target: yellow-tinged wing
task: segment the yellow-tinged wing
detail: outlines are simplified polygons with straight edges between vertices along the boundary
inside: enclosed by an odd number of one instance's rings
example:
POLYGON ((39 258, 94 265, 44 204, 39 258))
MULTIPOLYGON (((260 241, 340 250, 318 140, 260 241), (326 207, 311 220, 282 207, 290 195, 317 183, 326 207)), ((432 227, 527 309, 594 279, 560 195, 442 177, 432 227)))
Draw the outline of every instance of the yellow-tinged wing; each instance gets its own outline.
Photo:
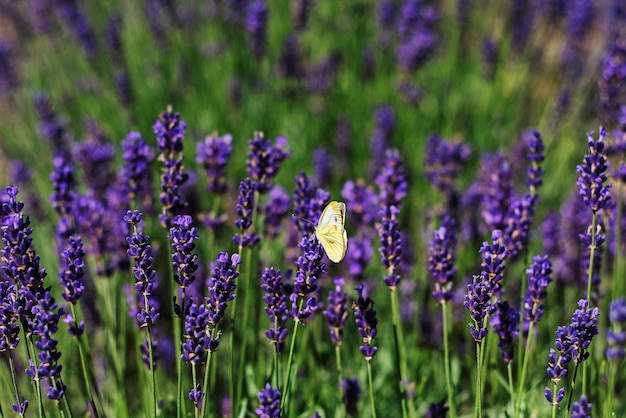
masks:
POLYGON ((315 230, 316 237, 324 249, 329 259, 333 262, 338 263, 344 258, 347 248, 347 233, 344 228, 345 222, 345 216, 346 208, 345 203, 333 201, 327 205, 322 214, 315 230))

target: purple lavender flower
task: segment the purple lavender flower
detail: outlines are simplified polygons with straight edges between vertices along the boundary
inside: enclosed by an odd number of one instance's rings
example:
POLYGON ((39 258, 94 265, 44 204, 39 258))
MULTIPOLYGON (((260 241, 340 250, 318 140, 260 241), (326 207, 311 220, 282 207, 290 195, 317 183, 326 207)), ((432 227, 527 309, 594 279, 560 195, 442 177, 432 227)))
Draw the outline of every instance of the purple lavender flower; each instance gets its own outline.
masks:
POLYGON ((471 146, 464 142, 457 140, 452 141, 443 139, 434 134, 429 136, 427 141, 424 162, 426 167, 424 174, 432 186, 444 193, 450 203, 454 199, 457 192, 454 184, 461 170, 470 157, 472 152, 471 146))
POLYGON ((73 35, 80 44, 85 54, 90 58, 94 57, 98 51, 98 47, 95 34, 91 23, 88 17, 81 8, 76 0, 64 0, 56 3, 56 9, 59 19, 63 22, 65 27, 67 27, 72 31, 73 35))
POLYGON ((402 236, 396 216, 399 214, 399 210, 394 206, 385 206, 381 208, 380 214, 381 218, 381 225, 379 231, 380 243, 379 252, 382 258, 382 263, 386 270, 387 275, 383 279, 385 284, 391 289, 395 289, 400 280, 400 276, 397 271, 401 260, 400 257, 402 253, 402 236))
POLYGON ((306 66, 304 84, 306 88, 310 93, 323 94, 327 92, 332 86, 342 61, 342 56, 338 53, 331 53, 328 57, 318 62, 312 63, 306 66))
POLYGON ((253 221, 253 211, 255 204, 255 194, 258 183, 253 182, 250 178, 247 178, 240 183, 238 201, 236 206, 236 210, 238 217, 235 222, 235 226, 240 232, 234 235, 233 240, 234 243, 242 248, 248 248, 256 245, 261 238, 252 231, 253 221))
POLYGON ((280 271, 272 267, 266 269, 262 276, 261 290, 265 292, 263 300, 266 305, 265 311, 269 317, 271 325, 265 332, 266 337, 275 345, 277 353, 280 354, 284 351, 285 343, 288 330, 286 326, 286 322, 288 317, 288 310, 286 300, 285 285, 280 271))
POLYGON ((295 275, 293 285, 293 292, 290 298, 292 302, 292 315, 298 321, 302 321, 310 317, 318 308, 315 294, 318 288, 317 282, 321 275, 327 272, 326 265, 323 261, 323 255, 322 246, 313 235, 303 237, 299 245, 301 253, 296 262, 298 266, 298 270, 295 275), (304 308, 294 305, 298 298, 304 300, 304 308))
POLYGON ((220 251, 213 265, 213 273, 207 282, 208 296, 205 301, 209 311, 209 322, 214 329, 220 324, 224 317, 228 302, 232 301, 235 297, 236 281, 239 275, 238 267, 241 262, 239 254, 235 253, 229 258, 228 253, 220 251))
MULTIPOLYGON (((623 100, 626 93, 625 83, 626 79, 626 44, 621 37, 615 37, 602 59, 602 71, 598 82, 599 92, 598 112, 602 121, 610 126, 616 125, 619 117, 619 106, 625 102, 623 100)), ((623 23, 617 25, 623 25, 623 23)))
POLYGON ((291 204, 289 196, 285 189, 279 186, 275 186, 270 190, 268 202, 263 211, 265 215, 263 232, 265 237, 272 239, 277 237, 280 231, 281 222, 289 211, 291 204))
POLYGON ((195 273, 198 268, 198 255, 192 252, 195 248, 195 240, 199 239, 197 228, 192 226, 193 220, 191 216, 185 215, 180 215, 172 218, 172 226, 168 239, 170 240, 172 249, 172 264, 174 268, 174 279, 184 293, 186 287, 190 286, 196 279, 195 273))
POLYGON ((332 161, 333 156, 330 155, 327 149, 323 147, 318 147, 313 153, 313 161, 315 176, 315 183, 319 186, 325 186, 331 183, 332 177, 332 168, 334 165, 332 161))
POLYGON ((207 190, 211 193, 220 195, 225 193, 227 189, 225 178, 225 170, 233 149, 232 144, 232 134, 226 134, 221 136, 213 135, 209 135, 202 141, 197 143, 196 150, 197 155, 196 161, 204 167, 207 178, 207 190))
POLYGON ((611 328, 607 330, 606 337, 608 345, 605 354, 610 361, 620 361, 626 357, 626 300, 622 297, 610 303, 609 314, 609 319, 611 324, 611 328))
POLYGON ((14 65, 13 51, 9 44, 6 41, 0 40, 0 90, 5 94, 17 87, 19 83, 19 79, 16 71, 14 65))
POLYGON ((341 345, 343 338, 343 330, 348 313, 347 294, 342 288, 345 282, 342 277, 336 277, 334 280, 335 290, 330 292, 328 298, 328 306, 323 312, 323 314, 326 319, 330 329, 330 338, 333 345, 337 346, 341 345))
POLYGON ((287 79, 300 79, 304 73, 298 37, 291 33, 286 39, 277 65, 277 72, 283 77, 287 79))
POLYGON ((125 65, 125 61, 123 53, 123 44, 121 34, 122 17, 118 10, 109 15, 104 34, 104 42, 114 65, 118 67, 122 67, 125 65))
MULTIPOLYGON (((214 351, 217 346, 212 338, 209 328, 209 312, 208 307, 204 304, 200 304, 192 303, 186 310, 184 318, 184 342, 182 346, 183 352, 181 356, 182 360, 194 366, 205 362, 208 351, 214 351)), ((219 343, 219 334, 217 337, 219 343)))
POLYGON ((358 416, 358 403, 361 392, 359 381, 357 377, 352 378, 344 378, 342 381, 343 391, 343 401, 346 412, 348 416, 358 416))
POLYGON ((15 284, 4 278, 0 278, 0 352, 4 352, 16 349, 20 341, 19 334, 20 328, 19 317, 20 319, 18 300, 18 292, 15 284))
POLYGON ((381 46, 387 46, 389 43, 392 29, 395 21, 396 9, 396 3, 392 0, 382 0, 377 3, 376 15, 377 13, 377 21, 380 28, 379 33, 379 42, 381 46))
POLYGON ((115 148, 110 140, 105 134, 101 126, 96 122, 91 120, 86 123, 87 137, 81 142, 75 144, 74 154, 78 163, 81 165, 87 185, 93 190, 95 195, 98 199, 102 198, 110 183, 114 172, 112 164, 115 158, 115 148))
POLYGON ((69 145, 70 137, 67 126, 67 122, 58 116, 48 95, 41 93, 37 93, 34 97, 34 103, 39 119, 39 131, 42 137, 48 140, 54 145, 55 149, 69 149, 69 145))
POLYGON ((435 24, 439 17, 437 11, 432 6, 424 5, 421 0, 406 0, 399 10, 397 21, 397 28, 398 40, 396 48, 396 60, 402 72, 411 74, 418 70, 434 51, 437 44, 437 38, 433 30, 435 24))
POLYGON ((590 260, 592 245, 592 226, 588 226, 585 234, 579 234, 579 236, 583 250, 580 264, 583 275, 582 283, 586 286, 589 276, 589 270, 591 266, 593 269, 591 273, 591 293, 589 296, 592 301, 597 301, 601 295, 600 290, 601 279, 600 274, 602 263, 603 251, 606 240, 606 236, 601 233, 604 227, 601 219, 596 228, 595 234, 595 250, 593 254, 593 266, 590 265, 590 260))
POLYGON ((532 194, 535 194, 537 189, 541 186, 543 182, 542 178, 543 174, 543 169, 539 166, 544 160, 544 147, 543 140, 540 133, 537 131, 532 131, 526 135, 526 140, 528 152, 528 159, 531 164, 527 169, 527 178, 525 182, 532 194))
POLYGON ((154 298, 153 294, 157 283, 157 274, 153 267, 154 261, 151 252, 151 247, 149 243, 150 236, 143 234, 142 212, 134 211, 128 211, 124 217, 124 221, 131 226, 133 230, 131 235, 126 238, 129 248, 127 252, 128 256, 134 260, 134 265, 132 269, 135 277, 135 290, 139 296, 138 301, 139 309, 135 317, 139 328, 146 328, 150 331, 155 324, 159 316, 155 304, 150 302, 154 298), (145 304, 147 299, 149 307, 145 304))
POLYGON ((520 54, 524 51, 528 42, 529 36, 532 31, 534 25, 533 8, 528 1, 516 1, 510 3, 511 7, 509 14, 511 17, 511 31, 513 52, 520 54))
POLYGON ((269 140, 265 140, 262 133, 255 133, 255 137, 248 142, 249 148, 247 163, 247 171, 250 177, 256 184, 256 190, 262 194, 268 192, 272 187, 271 182, 276 175, 283 161, 290 156, 291 152, 287 148, 287 138, 280 136, 277 137, 275 147, 269 140))
POLYGON ((249 35, 252 53, 255 59, 259 59, 264 55, 267 33, 268 8, 264 0, 253 0, 247 5, 246 10, 245 27, 249 35))
MULTIPOLYGON (((587 359, 590 355, 588 350, 594 336, 598 334, 597 321, 599 314, 599 308, 588 308, 588 300, 582 299, 578 302, 579 309, 573 313, 571 323, 567 327, 561 326, 557 327, 555 345, 556 350, 551 348, 548 358, 548 365, 547 374, 556 386, 567 374, 567 364, 573 359, 577 366, 587 359)), ((555 394, 549 388, 545 388, 545 393, 546 399, 551 403, 558 403, 563 399, 564 393, 564 388, 562 388, 555 394)))
POLYGON ((350 278, 356 282, 361 282, 364 278, 365 270, 370 262, 373 255, 373 248, 372 239, 366 235, 353 237, 348 238, 348 246, 345 258, 345 264, 347 264, 350 278))
MULTIPOLYGON (((53 192, 50 198, 53 208, 61 219, 66 218, 69 220, 73 219, 72 213, 74 202, 76 198, 75 191, 76 184, 75 175, 75 170, 71 156, 69 152, 63 149, 58 149, 53 159, 53 164, 54 168, 50 176, 53 188, 53 192)), ((70 229, 64 234, 60 234, 61 238, 65 239, 74 232, 70 229)), ((61 232, 57 230, 57 233, 61 232)))
POLYGON ((375 178, 380 190, 379 195, 381 204, 388 206, 393 206, 400 207, 401 201, 407 194, 408 188, 405 171, 402 160, 397 149, 388 149, 385 154, 384 164, 380 171, 375 178))
POLYGON ((255 413, 261 418, 281 418, 281 411, 280 404, 282 395, 280 391, 272 388, 269 381, 259 393, 259 407, 255 409, 255 413))
POLYGON ((161 189, 160 200, 163 206, 163 210, 159 218, 163 226, 168 229, 171 227, 171 217, 179 213, 184 208, 185 203, 181 195, 181 189, 188 179, 188 174, 184 172, 183 161, 183 142, 186 126, 185 122, 181 120, 179 113, 173 113, 171 106, 168 106, 167 111, 161 113, 153 125, 153 130, 157 137, 157 146, 160 152, 158 159, 163 163, 161 178, 161 189))
POLYGON ((508 250, 501 243, 502 235, 501 231, 496 230, 492 232, 492 244, 484 242, 480 249, 482 274, 484 274, 491 289, 490 291, 496 299, 500 297, 504 290, 502 286, 503 272, 505 267, 505 263, 508 255, 508 250))
POLYGON ((528 236, 538 200, 538 195, 526 194, 520 198, 516 197, 511 197, 510 204, 505 216, 504 223, 503 239, 508 252, 509 259, 513 260, 522 253, 527 242, 528 236))
POLYGON ((498 61, 500 53, 499 47, 491 36, 485 36, 481 43, 482 71, 483 76, 488 80, 493 80, 495 74, 498 61))
POLYGON ((507 212, 509 208, 512 195, 512 171, 509 163, 502 154, 496 153, 483 157, 481 164, 482 167, 489 167, 488 180, 485 186, 486 188, 483 194, 482 211, 482 217, 489 230, 504 230, 507 212))
POLYGON ((297 0, 292 3, 291 16, 291 20, 293 25, 296 30, 301 31, 306 29, 311 9, 314 3, 310 0, 297 0))
POLYGON ((585 395, 581 395, 580 402, 574 402, 572 408, 571 418, 592 418, 591 410, 592 412, 592 405, 587 399, 585 395))
POLYGON ((587 136, 590 153, 584 156, 584 164, 577 165, 577 172, 580 176, 576 179, 580 190, 579 194, 581 195, 586 206, 594 213, 598 212, 600 209, 607 208, 611 199, 610 192, 611 184, 607 183, 608 177, 606 173, 608 168, 606 155, 604 153, 604 140, 608 135, 602 126, 600 127, 598 141, 594 140, 591 131, 587 136))
POLYGON ((495 307, 492 301, 493 295, 493 290, 488 280, 487 274, 484 272, 478 275, 474 275, 472 282, 467 286, 468 292, 464 298, 464 305, 470 312, 473 323, 470 323, 470 334, 478 344, 485 338, 488 332, 485 322, 485 318, 493 314, 495 307))
POLYGON ((508 301, 497 301, 494 315, 491 319, 491 325, 498 336, 499 340, 498 346, 502 352, 503 360, 508 364, 512 363, 514 354, 515 342, 518 338, 519 334, 519 312, 514 308, 509 305, 508 301))
POLYGON ((309 236, 314 234, 315 229, 315 225, 313 220, 318 219, 321 214, 325 203, 330 198, 330 193, 320 189, 313 190, 309 179, 303 170, 295 179, 296 186, 294 190, 293 199, 294 215, 293 220, 304 236, 309 236))
POLYGON ((547 255, 533 257, 533 262, 529 268, 525 272, 528 278, 528 285, 525 296, 523 300, 524 316, 523 330, 525 335, 527 334, 531 323, 536 326, 543 313, 543 307, 542 303, 545 299, 547 294, 547 287, 551 282, 552 266, 547 255))
POLYGON ((374 308, 374 301, 368 296, 364 296, 365 292, 365 283, 362 283, 355 288, 358 293, 358 300, 352 304, 355 311, 355 320, 359 333, 363 340, 363 345, 359 347, 361 353, 368 362, 374 357, 378 348, 372 345, 374 339, 377 333, 377 322, 378 322, 374 308))
POLYGON ((76 304, 83 293, 85 289, 84 283, 85 267, 85 263, 83 258, 86 254, 83 248, 82 237, 69 237, 66 248, 62 251, 61 258, 61 268, 59 274, 60 282, 63 287, 62 296, 66 301, 72 304, 76 304))
POLYGON ((454 278, 456 274, 455 257, 454 253, 456 246, 456 222, 451 217, 446 217, 442 222, 442 226, 433 232, 433 237, 429 244, 428 272, 435 281, 435 289, 432 294, 437 301, 442 304, 452 299, 452 289, 454 278))
POLYGON ((379 199, 372 187, 366 185, 361 178, 355 182, 350 180, 345 183, 341 192, 341 196, 349 202, 348 209, 348 215, 351 224, 356 230, 360 230, 364 227, 373 225, 377 219, 378 215, 379 199))
POLYGON ((395 113, 392 107, 387 105, 378 108, 374 113, 374 118, 375 126, 370 139, 370 172, 375 175, 377 175, 381 168, 383 163, 380 158, 381 155, 384 155, 389 146, 390 141, 396 127, 395 113))
POLYGON ((15 185, 25 193, 25 200, 26 206, 30 208, 30 213, 35 214, 37 218, 42 218, 44 217, 41 199, 35 190, 31 187, 33 179, 32 169, 20 160, 16 159, 8 162, 8 182, 15 185))
POLYGON ((188 397, 193 403, 195 408, 199 411, 202 407, 202 402, 205 396, 205 394, 201 389, 201 385, 197 384, 195 388, 194 388, 189 392, 188 397))
POLYGON ((133 202, 140 207, 143 213, 151 213, 153 209, 152 206, 153 195, 152 176, 152 163, 154 159, 154 149, 148 145, 143 141, 140 133, 132 131, 128 133, 121 145, 122 151, 122 157, 124 162, 119 175, 120 182, 126 190, 129 202, 133 202))

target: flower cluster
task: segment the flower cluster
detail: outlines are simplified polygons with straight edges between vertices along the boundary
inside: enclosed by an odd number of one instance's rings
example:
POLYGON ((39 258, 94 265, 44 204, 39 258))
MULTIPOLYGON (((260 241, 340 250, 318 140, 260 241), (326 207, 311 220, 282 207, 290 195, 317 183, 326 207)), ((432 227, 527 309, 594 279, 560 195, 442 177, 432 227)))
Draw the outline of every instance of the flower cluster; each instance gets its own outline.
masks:
POLYGON ((572 408, 571 418, 591 418, 592 416, 591 411, 592 413, 592 405, 587 399, 586 395, 582 395, 579 401, 573 403, 572 408))
POLYGON ((492 231, 492 242, 491 244, 484 242, 479 250, 481 255, 481 266, 482 270, 481 274, 485 276, 486 281, 491 287, 490 291, 495 298, 499 298, 502 294, 504 290, 502 286, 503 273, 508 253, 507 248, 501 243, 502 237, 502 232, 498 230, 492 231))
POLYGON ((383 162, 380 157, 385 154, 386 151, 389 147, 391 138, 396 128, 396 120, 395 113, 392 107, 388 105, 385 105, 378 108, 374 113, 374 118, 375 126, 370 139, 370 150, 371 154, 370 163, 370 171, 373 175, 377 175, 381 168, 383 162))
POLYGON ((277 353, 282 353, 284 349, 288 330, 286 326, 286 322, 288 317, 288 310, 286 302, 287 297, 285 291, 285 285, 280 271, 272 267, 266 269, 262 276, 261 290, 265 293, 263 300, 266 305, 265 311, 269 317, 271 325, 265 332, 266 337, 275 345, 277 353))
POLYGON ((172 216, 178 214, 185 207, 185 202, 181 194, 181 188, 187 182, 189 175, 184 171, 183 162, 183 142, 186 125, 184 121, 180 119, 180 114, 172 112, 172 107, 168 106, 167 110, 161 113, 153 125, 153 130, 157 137, 157 146, 160 152, 158 159, 163 163, 161 178, 161 187, 160 200, 163 206, 163 210, 159 217, 161 223, 165 228, 169 229, 171 225, 172 216))
POLYGON ((506 158, 501 154, 497 153, 483 157, 480 167, 488 167, 489 173, 488 180, 485 186, 486 189, 483 194, 482 211, 482 216, 485 223, 490 230, 504 230, 506 217, 507 212, 509 208, 513 190, 512 185, 512 173, 510 165, 506 158))
POLYGON ((305 172, 301 171, 295 179, 296 186, 294 190, 293 197, 294 216, 293 221, 305 237, 314 234, 315 228, 314 219, 318 219, 321 215, 324 204, 329 198, 331 194, 319 188, 314 191, 305 172))
POLYGON ((395 206, 399 208, 402 200, 408 193, 408 185, 405 170, 401 159, 398 150, 394 149, 388 149, 385 154, 384 164, 380 171, 376 177, 376 183, 380 188, 379 196, 381 204, 388 206, 395 206))
POLYGON ((63 287, 62 296, 66 301, 72 304, 76 304, 85 290, 83 278, 85 274, 85 264, 84 257, 86 253, 83 248, 83 243, 82 239, 79 235, 78 237, 71 237, 68 239, 67 246, 62 252, 61 257, 61 265, 59 274, 60 282, 63 287))
POLYGON ((207 177, 207 189, 210 193, 219 195, 225 193, 227 189, 225 178, 225 170, 233 149, 232 144, 232 135, 226 134, 221 136, 213 135, 207 136, 204 140, 197 143, 196 148, 197 157, 196 158, 197 163, 203 166, 207 177))
POLYGON ((525 335, 528 333, 531 323, 536 325, 543 314, 543 305, 541 304, 546 297, 547 293, 547 287, 551 282, 552 266, 547 255, 533 257, 533 262, 529 268, 525 272, 528 278, 527 289, 523 300, 524 316, 523 330, 525 335))
POLYGON ((578 165, 576 170, 579 175, 577 179, 577 184, 580 189, 579 193, 582 197, 585 204, 594 214, 601 209, 608 208, 611 200, 610 192, 611 184, 607 183, 608 177, 606 173, 608 166, 607 158, 604 152, 604 140, 608 135, 602 126, 599 131, 599 136, 597 140, 594 140, 592 132, 588 133, 587 138, 590 154, 585 155, 583 164, 578 165))
POLYGON ((262 133, 255 133, 255 137, 249 141, 249 149, 247 163, 247 172, 256 185, 256 190, 262 194, 267 192, 272 188, 271 181, 276 175, 283 161, 291 155, 290 151, 287 148, 287 138, 279 135, 276 139, 276 147, 269 140, 265 140, 262 133))
MULTIPOLYGON (((556 329, 555 349, 550 348, 547 373, 556 387, 562 378, 563 379, 567 373, 567 365, 572 359, 578 365, 587 359, 590 355, 588 350, 594 336, 598 334, 597 321, 599 314, 599 308, 588 308, 588 301, 582 298, 578 303, 579 308, 573 313, 571 323, 567 327, 561 326, 556 329)), ((545 392, 546 399, 551 403, 558 403, 564 398, 564 387, 555 392, 546 387, 545 392)))
POLYGON ((53 208, 59 217, 55 232, 58 248, 62 248, 68 238, 75 233, 75 229, 73 212, 76 199, 75 189, 76 185, 75 176, 75 170, 70 152, 64 149, 58 149, 55 153, 53 160, 53 170, 50 176, 53 188, 53 191, 50 198, 53 208))
POLYGON ((126 138, 121 142, 122 156, 124 162, 119 175, 121 185, 126 188, 126 193, 129 201, 134 203, 139 206, 144 213, 151 213, 153 192, 151 168, 154 157, 154 149, 145 143, 142 138, 140 132, 128 132, 126 138))
POLYGON ((345 257, 345 263, 347 266, 349 272, 349 276, 353 281, 358 282, 362 281, 364 278, 365 271, 370 262, 374 252, 372 240, 368 235, 362 235, 364 236, 350 237, 348 240, 348 246, 345 257))
POLYGON ((81 142, 77 143, 73 146, 73 153, 83 172, 83 176, 90 189, 99 200, 102 200, 105 194, 110 188, 111 179, 114 178, 113 164, 115 157, 115 148, 112 142, 106 135, 102 127, 93 120, 89 120, 86 124, 87 135, 81 142))
POLYGON ((519 312, 514 308, 509 305, 508 301, 497 301, 495 312, 491 320, 491 325, 498 336, 499 340, 498 347, 501 349, 504 361, 509 365, 513 360, 513 358, 515 343, 519 335, 519 312))
POLYGON ((434 134, 429 136, 427 140, 424 160, 425 168, 424 175, 432 186, 444 193, 450 201, 456 193, 455 181, 460 173, 462 168, 471 156, 472 150, 471 145, 459 140, 446 140, 434 134))
POLYGON ((541 186, 543 182, 542 178, 543 174, 543 169, 539 166, 544 160, 544 147, 543 140, 540 133, 537 131, 532 131, 526 137, 528 153, 527 157, 531 164, 527 169, 527 177, 525 183, 533 195, 535 194, 537 189, 541 186))
POLYGON ((257 234, 253 232, 253 219, 255 203, 255 195, 257 184, 248 177, 240 183, 238 201, 237 200, 236 211, 238 217, 235 221, 235 226, 240 232, 234 235, 233 242, 242 248, 246 248, 254 246, 259 242, 260 238, 257 234))
POLYGON ((281 418, 281 411, 280 404, 282 395, 280 391, 271 387, 270 383, 266 383, 265 387, 259 393, 259 407, 255 409, 255 413, 261 418, 281 418))
POLYGON ((344 378, 342 381, 343 397, 343 401, 346 412, 348 416, 358 416, 358 404, 359 398, 361 394, 361 390, 358 378, 354 377, 355 378, 344 378))
POLYGON ((349 204, 347 209, 351 224, 356 230, 360 230, 364 227, 373 225, 378 215, 377 210, 379 202, 378 196, 371 186, 366 185, 360 178, 357 182, 351 181, 347 181, 342 188, 341 195, 349 204))
POLYGON ((20 341, 19 335, 20 329, 19 323, 18 302, 18 294, 16 284, 6 279, 2 278, 0 280, 0 352, 16 349, 20 341))
POLYGON ((318 288, 317 282, 321 275, 327 272, 326 265, 323 261, 324 254, 321 245, 314 236, 304 236, 299 244, 301 253, 296 262, 298 269, 295 275, 293 285, 293 292, 290 297, 292 304, 292 315, 298 321, 302 321, 310 317, 318 308, 317 300, 315 294, 318 288), (303 298, 304 307, 296 305, 299 297, 303 298))
POLYGON ((345 282, 341 276, 334 279, 335 289, 329 293, 328 300, 328 306, 323 312, 324 317, 325 317, 330 328, 330 338, 333 345, 337 346, 341 345, 343 338, 343 330, 348 313, 347 294, 342 288, 345 282))
POLYGON ((268 14, 267 6, 264 0, 254 0, 248 4, 246 10, 245 27, 249 34, 252 53, 255 59, 259 59, 264 55, 265 49, 268 14))
POLYGON ((620 298, 610 303, 609 314, 609 319, 611 324, 611 328, 607 330, 606 337, 608 344, 608 346, 605 352, 607 358, 612 361, 618 361, 624 359, 626 356, 626 329, 624 329, 626 324, 626 301, 624 298, 620 298))
POLYGON ((124 221, 131 226, 133 230, 132 234, 126 238, 129 248, 127 251, 128 256, 134 260, 134 265, 132 269, 135 277, 135 289, 139 296, 138 304, 140 308, 136 315, 137 324, 141 328, 147 328, 150 330, 154 325, 159 316, 152 296, 157 283, 157 274, 153 266, 154 262, 151 252, 151 247, 149 243, 150 236, 143 234, 142 212, 134 211, 128 211, 124 217, 124 221), (149 307, 145 305, 145 301, 148 301, 149 307))
POLYGON ((378 349, 372 345, 374 339, 377 333, 377 325, 378 321, 374 307, 374 302, 369 296, 365 296, 365 285, 363 282, 354 289, 358 292, 358 300, 352 304, 355 311, 355 320, 359 333, 363 340, 363 345, 359 347, 361 353, 368 362, 374 357, 378 349))
POLYGON ((198 255, 192 252, 195 248, 195 240, 199 239, 197 228, 192 226, 192 220, 191 216, 185 215, 179 215, 173 218, 169 236, 168 237, 171 243, 172 253, 172 264, 174 268, 174 279, 184 293, 186 287, 190 286, 196 279, 196 271, 198 268, 198 255))
POLYGON ((387 269, 387 274, 384 278, 384 282, 390 289, 394 289, 398 284, 400 280, 400 276, 397 271, 399 266, 403 248, 402 241, 402 234, 399 228, 399 223, 396 217, 400 211, 394 206, 383 206, 380 211, 381 219, 381 225, 379 230, 380 244, 379 252, 382 258, 382 265, 387 269))
POLYGON ((404 3, 399 11, 397 25, 398 42, 396 48, 396 60, 401 71, 408 74, 412 74, 420 68, 428 58, 432 55, 437 44, 437 38, 434 29, 434 27, 439 18, 437 10, 431 6, 425 6, 421 0, 409 0, 404 3))
POLYGON ((34 98, 34 103, 39 119, 39 131, 42 137, 43 137, 51 142, 56 150, 63 149, 67 151, 69 148, 70 136, 68 131, 67 122, 58 116, 49 97, 42 93, 37 93, 34 98))
POLYGON ((456 274, 455 259, 454 253, 456 245, 456 222, 451 217, 445 217, 442 222, 442 226, 433 232, 433 236, 429 244, 428 272, 435 281, 435 289, 432 295, 439 303, 444 303, 448 301, 452 298, 452 287, 454 278, 456 274))
POLYGON ((224 252, 220 252, 217 257, 213 266, 213 273, 208 280, 207 284, 208 292, 208 296, 205 301, 210 312, 209 319, 210 324, 216 327, 223 319, 228 302, 235 298, 235 290, 237 286, 235 282, 239 275, 238 267, 241 262, 239 254, 235 253, 229 258, 228 253, 224 252))
POLYGON ((277 237, 280 231, 281 222, 289 211, 291 204, 288 193, 281 186, 275 186, 270 190, 268 201, 263 211, 265 215, 264 222, 264 228, 263 230, 264 236, 271 239, 277 237))

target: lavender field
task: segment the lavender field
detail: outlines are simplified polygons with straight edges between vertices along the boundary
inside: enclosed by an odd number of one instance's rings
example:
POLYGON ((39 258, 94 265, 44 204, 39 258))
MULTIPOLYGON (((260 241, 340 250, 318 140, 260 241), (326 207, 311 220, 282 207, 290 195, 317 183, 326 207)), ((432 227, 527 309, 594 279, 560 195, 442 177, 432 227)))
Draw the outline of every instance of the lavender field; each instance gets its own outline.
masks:
POLYGON ((135 0, 129 1, 30 0, 0 3, 0 417, 403 417, 626 417, 624 358, 626 354, 626 226, 623 185, 626 180, 626 3, 622 0, 519 0, 470 2, 466 0, 288 0, 135 0))

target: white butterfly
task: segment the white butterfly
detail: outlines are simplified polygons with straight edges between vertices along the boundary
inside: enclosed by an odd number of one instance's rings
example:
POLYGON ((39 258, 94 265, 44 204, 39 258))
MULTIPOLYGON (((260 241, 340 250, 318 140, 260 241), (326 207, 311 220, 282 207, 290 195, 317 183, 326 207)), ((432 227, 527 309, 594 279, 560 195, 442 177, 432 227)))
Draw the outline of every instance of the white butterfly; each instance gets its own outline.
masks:
POLYGON ((347 248, 347 233, 344 227, 345 225, 346 206, 344 202, 331 201, 326 207, 322 213, 315 229, 315 234, 317 239, 321 244, 325 251, 329 259, 335 263, 339 263, 345 256, 347 248))

